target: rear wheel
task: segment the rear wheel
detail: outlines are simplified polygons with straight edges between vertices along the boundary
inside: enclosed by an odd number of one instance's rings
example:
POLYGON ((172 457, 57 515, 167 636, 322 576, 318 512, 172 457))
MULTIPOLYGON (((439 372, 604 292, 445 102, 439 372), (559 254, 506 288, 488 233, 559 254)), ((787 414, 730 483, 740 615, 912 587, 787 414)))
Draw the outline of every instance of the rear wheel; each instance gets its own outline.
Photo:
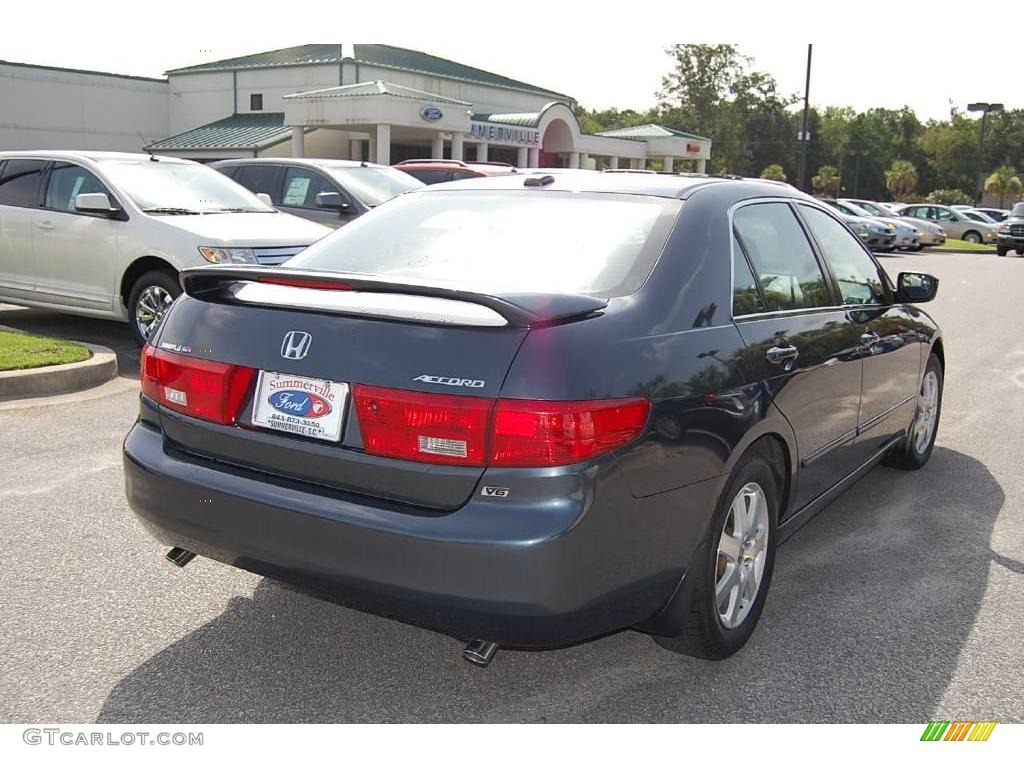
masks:
POLYGON ((1008 249, 1003 247, 998 247, 997 245, 997 256, 1001 257, 1005 257, 1008 253, 1008 249))
POLYGON ((174 274, 166 271, 151 271, 143 275, 135 282, 129 295, 128 307, 129 319, 137 342, 140 346, 146 343, 158 325, 168 307, 181 292, 180 286, 174 274))
POLYGON ((973 231, 969 231, 963 235, 963 241, 974 244, 978 244, 982 242, 982 238, 979 232, 973 231))
POLYGON ((720 500, 704 541, 694 556, 688 572, 694 579, 692 600, 687 624, 677 637, 654 637, 661 646, 676 652, 709 659, 724 659, 739 650, 752 634, 762 611, 772 576, 776 548, 779 501, 775 475, 763 456, 750 452, 740 460, 720 500))
POLYGON ((932 354, 929 359, 920 388, 914 417, 905 440, 886 457, 884 463, 893 467, 910 470, 920 469, 928 462, 934 447, 941 411, 943 380, 942 366, 937 356, 932 354))

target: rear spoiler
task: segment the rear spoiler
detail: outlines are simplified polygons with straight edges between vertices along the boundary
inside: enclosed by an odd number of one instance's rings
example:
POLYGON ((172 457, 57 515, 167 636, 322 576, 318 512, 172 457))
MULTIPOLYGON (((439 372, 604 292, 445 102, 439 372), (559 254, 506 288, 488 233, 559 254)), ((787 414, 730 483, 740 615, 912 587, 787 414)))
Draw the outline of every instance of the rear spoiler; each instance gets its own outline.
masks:
POLYGON ((256 266, 213 265, 182 270, 180 274, 180 285, 189 296, 208 298, 234 283, 245 282, 288 285, 303 288, 428 297, 468 303, 486 307, 501 316, 509 326, 526 328, 555 324, 581 318, 606 309, 607 299, 575 293, 512 293, 499 295, 389 279, 385 277, 362 274, 256 266))

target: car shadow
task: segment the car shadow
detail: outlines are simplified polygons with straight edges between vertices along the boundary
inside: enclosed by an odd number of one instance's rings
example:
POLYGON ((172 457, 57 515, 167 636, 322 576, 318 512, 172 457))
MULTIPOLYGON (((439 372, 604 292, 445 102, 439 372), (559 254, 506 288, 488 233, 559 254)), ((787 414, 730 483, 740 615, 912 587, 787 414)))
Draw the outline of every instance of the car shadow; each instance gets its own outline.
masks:
POLYGON ((140 358, 141 352, 127 323, 72 315, 56 312, 18 307, 0 303, 0 324, 31 333, 103 345, 113 350, 117 357, 119 377, 138 380, 140 371, 140 358))
POLYGON ((98 717, 99 722, 386 722, 392 721, 807 722, 923 722, 934 713, 953 674, 981 603, 994 556, 988 543, 1005 495, 985 466, 970 456, 937 446, 929 466, 918 473, 877 468, 791 538, 781 549, 772 588, 759 628, 744 650, 722 663, 675 656, 638 632, 626 631, 551 652, 501 650, 489 669, 474 668, 460 660, 461 646, 450 637, 327 602, 264 578, 250 597, 232 597, 221 614, 147 660, 113 687, 98 717))

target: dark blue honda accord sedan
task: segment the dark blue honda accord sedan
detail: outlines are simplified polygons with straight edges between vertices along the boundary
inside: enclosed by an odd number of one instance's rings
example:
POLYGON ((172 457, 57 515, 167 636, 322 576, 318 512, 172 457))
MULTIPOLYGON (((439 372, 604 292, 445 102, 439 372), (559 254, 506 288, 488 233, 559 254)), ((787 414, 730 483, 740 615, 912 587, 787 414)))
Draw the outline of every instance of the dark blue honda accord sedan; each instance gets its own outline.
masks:
POLYGON ((932 453, 941 404, 945 352, 937 326, 916 304, 933 299, 939 283, 929 275, 902 272, 894 283, 834 212, 785 184, 701 176, 579 173, 500 177, 436 186, 392 200, 276 268, 223 266, 185 271, 180 296, 143 353, 141 411, 124 444, 127 497, 138 516, 180 566, 198 554, 274 578, 305 585, 347 604, 435 628, 469 641, 466 658, 486 665, 500 644, 525 647, 559 646, 630 626, 648 632, 669 649, 710 658, 728 657, 748 640, 763 608, 779 543, 876 463, 920 469, 932 453))

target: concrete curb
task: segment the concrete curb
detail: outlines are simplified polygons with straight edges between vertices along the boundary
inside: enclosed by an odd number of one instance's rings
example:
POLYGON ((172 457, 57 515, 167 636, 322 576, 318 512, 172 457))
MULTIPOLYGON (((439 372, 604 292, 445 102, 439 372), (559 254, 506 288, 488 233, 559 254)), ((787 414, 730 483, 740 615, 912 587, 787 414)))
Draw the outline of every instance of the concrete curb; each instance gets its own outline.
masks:
MULTIPOLYGON (((39 397, 80 391, 101 385, 117 376, 118 371, 116 355, 109 347, 77 341, 93 353, 89 359, 79 362, 31 369, 0 372, 0 400, 6 400, 39 397)), ((19 330, 0 326, 5 330, 19 330)))

